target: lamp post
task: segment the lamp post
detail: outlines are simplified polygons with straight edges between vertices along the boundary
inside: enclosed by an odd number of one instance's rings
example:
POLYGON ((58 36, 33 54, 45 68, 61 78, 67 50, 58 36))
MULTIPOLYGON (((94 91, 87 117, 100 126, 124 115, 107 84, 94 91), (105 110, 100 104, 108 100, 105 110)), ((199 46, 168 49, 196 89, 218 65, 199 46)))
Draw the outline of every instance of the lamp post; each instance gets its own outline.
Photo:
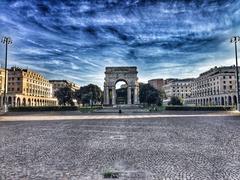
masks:
POLYGON ((7 57, 8 45, 13 43, 12 42, 12 41, 10 37, 3 37, 1 41, 4 45, 5 43, 5 70, 4 85, 4 93, 3 102, 4 108, 4 112, 7 112, 7 104, 6 99, 7 83, 7 57))
POLYGON ((236 82, 237 80, 236 84, 237 100, 237 110, 240 111, 240 101, 239 86, 239 76, 238 61, 237 47, 237 43, 240 42, 240 38, 239 36, 235 36, 231 38, 231 43, 234 43, 235 45, 235 50, 236 66, 236 82))

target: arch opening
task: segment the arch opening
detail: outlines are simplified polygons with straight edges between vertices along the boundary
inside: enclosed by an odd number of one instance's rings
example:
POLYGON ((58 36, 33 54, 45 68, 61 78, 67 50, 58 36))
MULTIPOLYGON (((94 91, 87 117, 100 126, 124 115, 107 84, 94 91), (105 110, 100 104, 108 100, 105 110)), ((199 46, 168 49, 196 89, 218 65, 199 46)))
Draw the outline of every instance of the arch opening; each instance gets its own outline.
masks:
POLYGON ((127 90, 128 86, 126 81, 124 80, 118 80, 118 82, 117 80, 115 84, 116 92, 116 104, 127 104, 127 90))

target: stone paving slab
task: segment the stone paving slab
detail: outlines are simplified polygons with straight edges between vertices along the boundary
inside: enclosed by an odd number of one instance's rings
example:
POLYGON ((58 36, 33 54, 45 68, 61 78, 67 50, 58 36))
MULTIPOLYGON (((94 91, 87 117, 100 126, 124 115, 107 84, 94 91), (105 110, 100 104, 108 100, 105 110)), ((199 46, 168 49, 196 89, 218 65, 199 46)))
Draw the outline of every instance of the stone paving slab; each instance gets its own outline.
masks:
POLYGON ((62 179, 99 180, 103 179, 103 173, 109 171, 121 173, 119 179, 154 180, 239 180, 240 178, 240 120, 239 116, 185 116, 173 117, 170 116, 166 117, 137 118, 113 119, 89 119, 73 120, 31 121, 31 117, 28 121, 0 121, 0 179, 62 179))

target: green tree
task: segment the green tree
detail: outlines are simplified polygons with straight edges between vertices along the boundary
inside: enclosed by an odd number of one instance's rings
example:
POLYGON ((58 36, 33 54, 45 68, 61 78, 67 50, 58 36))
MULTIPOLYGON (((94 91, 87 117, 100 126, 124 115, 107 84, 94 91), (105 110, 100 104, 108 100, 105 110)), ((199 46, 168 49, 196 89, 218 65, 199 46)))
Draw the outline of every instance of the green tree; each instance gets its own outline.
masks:
POLYGON ((168 105, 182 105, 183 103, 182 104, 182 99, 176 96, 172 96, 169 102, 168 101, 168 105))
POLYGON ((153 104, 151 105, 162 105, 162 99, 160 95, 160 92, 151 86, 152 85, 140 83, 139 87, 140 89, 139 97, 140 103, 144 103, 149 105, 153 104))
POLYGON ((61 105, 65 105, 63 106, 69 105, 73 106, 74 104, 73 100, 74 96, 74 94, 72 90, 70 89, 72 88, 66 87, 62 88, 60 88, 56 91, 54 95, 56 96, 58 100, 58 104, 61 105))
POLYGON ((102 103, 103 95, 103 93, 99 86, 93 84, 89 84, 89 85, 81 87, 80 89, 75 92, 75 98, 76 98, 78 103, 81 104, 82 102, 83 106, 86 104, 92 105, 98 103, 98 102, 102 103))

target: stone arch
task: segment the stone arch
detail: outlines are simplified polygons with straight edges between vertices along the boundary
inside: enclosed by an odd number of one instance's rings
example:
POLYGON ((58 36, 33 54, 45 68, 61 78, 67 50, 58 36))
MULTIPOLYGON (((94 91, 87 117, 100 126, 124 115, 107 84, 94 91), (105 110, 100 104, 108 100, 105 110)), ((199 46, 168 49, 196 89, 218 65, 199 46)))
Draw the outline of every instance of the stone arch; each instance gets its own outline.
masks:
POLYGON ((7 100, 7 104, 11 106, 12 106, 12 97, 10 95, 7 100))
POLYGON ((232 97, 230 96, 228 96, 228 105, 231 106, 232 106, 232 97))
POLYGON ((31 106, 31 99, 29 97, 28 102, 28 106, 31 106))
POLYGON ((218 105, 217 101, 217 97, 215 97, 214 100, 214 105, 218 105))
MULTIPOLYGON (((128 103, 127 98, 128 100, 128 84, 129 84, 127 80, 123 79, 118 79, 114 84, 114 85, 116 92, 116 102, 114 103, 119 104, 126 104, 128 103), (121 85, 123 85, 126 87, 120 87, 120 89, 117 89, 117 84, 121 83, 122 82, 126 83, 121 85)), ((132 102, 132 97, 131 99, 131 104, 132 102)), ((130 93, 132 94, 132 90, 130 93)))
POLYGON ((224 101, 224 97, 221 97, 221 105, 224 106, 225 102, 224 101))
POLYGON ((26 106, 26 98, 23 98, 23 100, 22 105, 25 106, 26 106))
POLYGON ((21 100, 18 96, 17 101, 17 107, 21 106, 21 100))
POLYGON ((237 98, 235 94, 233 97, 233 105, 236 105, 237 103, 237 98))
POLYGON ((128 105, 135 104, 139 104, 139 87, 137 73, 137 67, 106 67, 105 75, 104 90, 104 104, 107 105, 116 105, 116 83, 120 81, 124 81, 127 85, 127 103, 128 105))

